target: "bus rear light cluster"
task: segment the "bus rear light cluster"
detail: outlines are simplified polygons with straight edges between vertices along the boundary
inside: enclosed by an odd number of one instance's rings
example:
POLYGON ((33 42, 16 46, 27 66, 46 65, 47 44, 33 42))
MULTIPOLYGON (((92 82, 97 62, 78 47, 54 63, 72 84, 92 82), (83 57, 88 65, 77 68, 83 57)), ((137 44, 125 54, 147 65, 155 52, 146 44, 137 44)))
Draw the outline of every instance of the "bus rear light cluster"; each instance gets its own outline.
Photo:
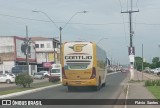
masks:
POLYGON ((65 70, 63 66, 62 69, 62 78, 67 79, 66 75, 65 74, 65 70))
POLYGON ((92 74, 90 78, 91 79, 95 78, 96 76, 96 68, 94 66, 92 69, 92 74))

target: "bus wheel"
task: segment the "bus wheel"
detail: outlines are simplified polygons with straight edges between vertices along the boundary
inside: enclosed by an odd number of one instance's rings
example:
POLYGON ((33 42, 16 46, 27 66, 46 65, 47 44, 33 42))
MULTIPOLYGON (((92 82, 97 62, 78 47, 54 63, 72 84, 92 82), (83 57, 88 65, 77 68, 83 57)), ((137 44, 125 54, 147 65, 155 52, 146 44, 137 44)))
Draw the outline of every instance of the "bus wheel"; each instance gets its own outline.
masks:
POLYGON ((103 82, 102 87, 105 87, 106 85, 106 83, 104 83, 103 82))
POLYGON ((101 79, 99 79, 99 83, 98 86, 94 86, 93 88, 95 91, 99 91, 101 87, 101 79))

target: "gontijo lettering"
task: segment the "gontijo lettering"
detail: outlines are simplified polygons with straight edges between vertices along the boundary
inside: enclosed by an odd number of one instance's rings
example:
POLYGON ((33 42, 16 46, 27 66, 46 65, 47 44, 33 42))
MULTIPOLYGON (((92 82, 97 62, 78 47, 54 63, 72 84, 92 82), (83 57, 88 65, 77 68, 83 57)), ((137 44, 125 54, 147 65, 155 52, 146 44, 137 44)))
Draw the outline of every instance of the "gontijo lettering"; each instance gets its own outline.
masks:
POLYGON ((72 60, 82 59, 89 60, 87 59, 92 59, 92 56, 65 56, 66 61, 67 60, 71 59, 72 60))

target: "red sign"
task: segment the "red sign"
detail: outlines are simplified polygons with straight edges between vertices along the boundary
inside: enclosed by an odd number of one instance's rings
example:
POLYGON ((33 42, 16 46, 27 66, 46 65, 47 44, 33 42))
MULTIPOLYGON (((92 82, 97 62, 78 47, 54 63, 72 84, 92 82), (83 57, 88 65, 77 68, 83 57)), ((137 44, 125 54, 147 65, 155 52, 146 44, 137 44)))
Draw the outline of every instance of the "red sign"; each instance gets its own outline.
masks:
POLYGON ((51 68, 52 66, 52 62, 43 62, 43 67, 47 68, 51 68))

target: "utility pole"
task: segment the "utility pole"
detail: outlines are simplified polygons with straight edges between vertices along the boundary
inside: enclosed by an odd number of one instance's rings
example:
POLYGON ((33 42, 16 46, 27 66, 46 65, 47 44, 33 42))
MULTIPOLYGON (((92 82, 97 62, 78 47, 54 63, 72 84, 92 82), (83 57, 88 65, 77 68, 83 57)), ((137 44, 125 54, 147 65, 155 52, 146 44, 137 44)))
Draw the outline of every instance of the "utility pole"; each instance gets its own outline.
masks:
POLYGON ((59 26, 60 36, 60 57, 59 55, 60 61, 60 65, 62 62, 62 29, 64 28, 60 27, 59 26))
MULTIPOLYGON (((138 11, 134 11, 132 10, 132 0, 131 0, 131 10, 128 11, 128 10, 120 13, 129 13, 129 22, 130 22, 129 24, 130 24, 130 47, 129 47, 129 56, 131 57, 132 56, 133 58, 135 54, 133 53, 134 51, 133 50, 134 50, 134 47, 133 47, 133 41, 132 41, 132 38, 133 38, 133 29, 132 29, 132 13, 134 13, 134 12, 139 12, 139 10, 138 11), (130 55, 131 55, 131 56, 130 55)), ((130 77, 130 80, 133 80, 134 77, 134 60, 131 61, 130 59, 130 73, 131 73, 131 77, 130 77)), ((134 58, 133 59, 134 59, 134 58)))
POLYGON ((28 56, 29 58, 28 54, 28 50, 29 42, 30 41, 28 37, 28 26, 26 26, 26 38, 25 42, 26 48, 26 59, 27 69, 28 75, 29 73, 29 61, 28 56))
POLYGON ((56 62, 56 60, 55 57, 56 59, 55 54, 56 43, 55 38, 53 38, 53 42, 54 54, 54 65, 56 62))

